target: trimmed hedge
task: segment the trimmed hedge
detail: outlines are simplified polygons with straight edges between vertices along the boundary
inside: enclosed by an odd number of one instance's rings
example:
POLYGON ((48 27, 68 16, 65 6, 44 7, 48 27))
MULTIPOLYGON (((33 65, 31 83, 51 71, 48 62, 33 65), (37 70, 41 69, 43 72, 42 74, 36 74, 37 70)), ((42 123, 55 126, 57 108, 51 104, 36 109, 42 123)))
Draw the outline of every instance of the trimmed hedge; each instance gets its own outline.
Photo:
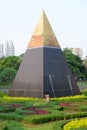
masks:
POLYGON ((64 121, 59 121, 54 124, 53 126, 53 130, 63 130, 63 126, 70 120, 62 120, 64 121))
POLYGON ((17 122, 12 122, 12 121, 8 123, 4 130, 24 130, 24 129, 21 124, 17 122))
POLYGON ((11 120, 22 121, 23 118, 22 115, 15 113, 9 113, 11 114, 7 113, 9 114, 1 113, 0 115, 0 119, 5 120, 11 120))
POLYGON ((57 110, 50 110, 50 113, 49 114, 39 115, 27 116, 23 118, 23 121, 26 123, 39 124, 48 122, 58 120, 62 120, 64 116, 62 112, 57 110))
POLYGON ((71 114, 66 114, 66 115, 62 113, 57 111, 58 112, 48 114, 46 115, 37 115, 29 117, 29 116, 23 118, 24 122, 26 123, 39 124, 48 122, 52 121, 61 120, 71 119, 75 118, 86 117, 87 116, 87 112, 80 113, 79 111, 79 113, 71 114))

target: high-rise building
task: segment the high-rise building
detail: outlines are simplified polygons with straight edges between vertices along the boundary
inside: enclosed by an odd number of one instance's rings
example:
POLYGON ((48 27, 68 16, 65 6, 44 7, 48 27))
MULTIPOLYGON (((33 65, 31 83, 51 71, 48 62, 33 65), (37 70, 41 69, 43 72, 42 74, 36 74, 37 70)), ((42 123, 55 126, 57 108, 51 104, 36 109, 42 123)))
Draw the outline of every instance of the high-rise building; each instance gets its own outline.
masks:
POLYGON ((3 44, 0 44, 0 57, 1 59, 4 55, 3 48, 3 44))
POLYGON ((6 57, 10 56, 14 56, 15 52, 15 49, 12 41, 7 42, 9 41, 7 41, 5 47, 5 55, 6 57))
POLYGON ((72 50, 73 54, 78 55, 82 60, 83 56, 83 53, 81 48, 73 48, 72 50))

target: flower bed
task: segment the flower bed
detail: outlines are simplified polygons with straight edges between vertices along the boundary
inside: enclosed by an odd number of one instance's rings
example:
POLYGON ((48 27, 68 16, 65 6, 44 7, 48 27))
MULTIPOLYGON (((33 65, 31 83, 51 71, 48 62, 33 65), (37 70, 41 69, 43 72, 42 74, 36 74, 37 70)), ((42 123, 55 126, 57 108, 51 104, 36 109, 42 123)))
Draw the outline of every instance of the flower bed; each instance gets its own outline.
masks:
POLYGON ((48 114, 50 112, 46 110, 39 110, 45 107, 37 107, 33 106, 35 107, 29 107, 24 109, 29 111, 30 109, 32 112, 32 114, 48 114))
POLYGON ((6 97, 0 98, 0 119, 13 120, 26 122, 24 123, 31 123, 36 124, 48 122, 57 120, 70 119, 78 118, 82 117, 86 117, 87 115, 87 97, 83 95, 81 97, 81 95, 79 96, 75 96, 67 97, 57 98, 49 99, 51 100, 47 103, 44 99, 31 98, 13 97, 6 97))
POLYGON ((78 119, 71 121, 64 125, 63 129, 66 130, 77 129, 75 128, 86 127, 87 129, 87 118, 82 118, 84 119, 78 119))

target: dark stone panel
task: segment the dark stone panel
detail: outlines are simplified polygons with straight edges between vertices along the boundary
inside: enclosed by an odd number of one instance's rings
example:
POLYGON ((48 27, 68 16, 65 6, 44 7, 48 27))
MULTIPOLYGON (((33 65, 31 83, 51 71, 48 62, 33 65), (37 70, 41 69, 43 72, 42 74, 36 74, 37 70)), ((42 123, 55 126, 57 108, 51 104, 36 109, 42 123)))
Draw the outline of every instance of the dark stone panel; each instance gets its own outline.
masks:
POLYGON ((10 96, 15 96, 22 97, 20 96, 27 97, 34 97, 43 98, 43 92, 42 91, 38 91, 36 90, 32 91, 18 90, 10 90, 10 96))
POLYGON ((44 82, 45 80, 44 85, 44 91, 52 91, 52 90, 49 77, 48 76, 44 76, 44 82))
POLYGON ((27 49, 23 58, 23 61, 22 62, 28 63, 33 62, 37 62, 38 58, 40 62, 41 60, 42 62, 43 54, 43 48, 35 48, 31 49, 27 49))
POLYGON ((62 61, 64 62, 58 62, 56 63, 57 71, 59 74, 60 75, 66 75, 71 74, 71 72, 66 61, 62 61))
POLYGON ((43 98, 43 91, 39 91, 35 90, 37 91, 26 91, 25 93, 26 97, 33 97, 36 98, 34 97, 43 98))
POLYGON ((65 61, 65 59, 63 53, 61 49, 56 47, 57 48, 53 48, 49 47, 51 48, 48 47, 44 47, 44 60, 47 61, 65 61))
MULTIPOLYGON (((39 48, 35 49, 28 49, 25 54, 22 62, 20 66, 17 74, 14 81, 13 85, 11 89, 13 92, 14 87, 17 92, 18 89, 18 92, 14 94, 16 94, 16 96, 23 96, 23 93, 20 91, 19 93, 19 89, 24 89, 24 91, 29 91, 30 91, 30 93, 28 92, 30 94, 27 96, 31 96, 31 92, 32 91, 39 90, 39 91, 43 91, 43 48, 39 48)), ((32 97, 36 96, 35 95, 35 91, 33 96, 32 94, 32 97)), ((10 90, 9 95, 11 95, 11 91, 10 90)), ((27 93, 24 93, 25 97, 27 93)), ((38 94, 37 97, 39 96, 38 94)))
POLYGON ((71 90, 68 90, 64 89, 59 91, 57 89, 55 92, 55 97, 60 97, 63 96, 61 97, 67 96, 71 96, 72 95, 71 90))
POLYGON ((64 96, 73 95, 80 94, 79 88, 77 86, 76 81, 75 81, 73 76, 72 75, 71 70, 70 70, 65 58, 64 59, 63 51, 62 53, 61 49, 57 48, 59 49, 53 48, 46 48, 45 46, 44 51, 44 95, 47 94, 48 94, 53 97, 55 96, 57 97, 64 96))
POLYGON ((45 77, 47 75, 57 75, 57 71, 55 62, 44 62, 44 73, 45 77))
POLYGON ((11 97, 12 96, 17 96, 17 91, 16 91, 12 89, 9 91, 11 97))
POLYGON ((45 91, 44 96, 45 98, 45 95, 49 95, 49 97, 55 97, 52 91, 45 91))

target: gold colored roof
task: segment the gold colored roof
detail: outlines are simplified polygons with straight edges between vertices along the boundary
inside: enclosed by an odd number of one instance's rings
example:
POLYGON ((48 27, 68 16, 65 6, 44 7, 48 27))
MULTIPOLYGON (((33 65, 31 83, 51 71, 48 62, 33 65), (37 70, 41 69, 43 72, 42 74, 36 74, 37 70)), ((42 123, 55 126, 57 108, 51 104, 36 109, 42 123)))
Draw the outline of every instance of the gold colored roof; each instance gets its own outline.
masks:
POLYGON ((59 44, 53 31, 48 20, 46 15, 44 11, 44 9, 41 14, 38 22, 34 31, 31 39, 29 43, 28 48, 32 48, 36 47, 47 46, 59 47, 59 44))

